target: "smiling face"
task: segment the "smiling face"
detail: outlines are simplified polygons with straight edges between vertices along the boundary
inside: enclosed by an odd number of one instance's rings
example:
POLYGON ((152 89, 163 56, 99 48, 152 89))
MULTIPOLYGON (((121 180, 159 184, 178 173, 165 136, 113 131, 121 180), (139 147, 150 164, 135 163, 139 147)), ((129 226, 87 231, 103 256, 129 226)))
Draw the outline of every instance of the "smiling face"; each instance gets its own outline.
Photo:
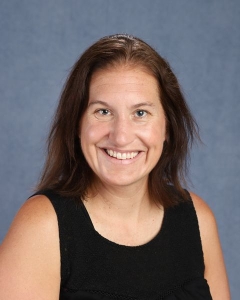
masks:
POLYGON ((160 100, 160 95, 156 79, 140 68, 133 68, 121 66, 110 69, 95 71, 92 77, 89 90, 89 103, 80 123, 79 135, 83 153, 89 165, 95 174, 97 179, 105 184, 113 186, 125 186, 135 184, 146 184, 150 173, 157 163, 161 155, 165 136, 166 123, 163 109, 160 100))

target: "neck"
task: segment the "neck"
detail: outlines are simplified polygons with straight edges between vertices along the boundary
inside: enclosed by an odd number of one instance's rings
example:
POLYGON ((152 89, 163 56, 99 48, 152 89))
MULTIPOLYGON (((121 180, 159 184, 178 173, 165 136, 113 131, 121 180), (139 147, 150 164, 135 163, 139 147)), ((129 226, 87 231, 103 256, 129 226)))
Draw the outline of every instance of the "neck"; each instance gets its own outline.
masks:
POLYGON ((147 180, 143 183, 142 181, 133 185, 129 186, 109 186, 101 182, 97 182, 96 181, 89 194, 89 201, 86 202, 88 207, 93 206, 100 211, 104 212, 105 211, 111 212, 111 215, 115 217, 127 219, 135 219, 140 217, 148 212, 155 204, 150 200, 148 190, 148 184, 147 180))

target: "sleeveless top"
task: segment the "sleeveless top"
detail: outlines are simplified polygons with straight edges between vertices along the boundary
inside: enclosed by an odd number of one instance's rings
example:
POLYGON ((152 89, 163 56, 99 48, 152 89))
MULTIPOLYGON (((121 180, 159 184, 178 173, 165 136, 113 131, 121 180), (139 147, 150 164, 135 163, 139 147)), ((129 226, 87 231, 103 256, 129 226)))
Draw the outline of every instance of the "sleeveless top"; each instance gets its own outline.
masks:
POLYGON ((208 300, 212 299, 207 282, 204 278, 204 265, 203 254, 197 217, 191 198, 171 208, 165 209, 161 228, 157 236, 147 243, 139 246, 126 246, 117 244, 101 236, 94 228, 84 204, 70 198, 62 197, 52 191, 42 191, 37 193, 48 197, 54 208, 58 219, 61 261, 61 279, 60 300, 143 300, 208 300))

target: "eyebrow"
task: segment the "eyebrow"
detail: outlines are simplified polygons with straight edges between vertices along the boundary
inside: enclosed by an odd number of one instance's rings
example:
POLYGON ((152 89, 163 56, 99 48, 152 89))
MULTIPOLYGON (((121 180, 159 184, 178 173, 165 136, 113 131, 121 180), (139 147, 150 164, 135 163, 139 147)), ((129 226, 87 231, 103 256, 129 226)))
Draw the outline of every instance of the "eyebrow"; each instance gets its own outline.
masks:
MULTIPOLYGON (((136 104, 131 107, 136 108, 144 106, 148 106, 152 107, 156 106, 152 103, 147 101, 145 102, 141 102, 136 104)), ((100 104, 104 106, 108 106, 110 105, 106 102, 99 100, 95 100, 97 101, 93 101, 89 103, 88 107, 92 106, 93 105, 100 104)))

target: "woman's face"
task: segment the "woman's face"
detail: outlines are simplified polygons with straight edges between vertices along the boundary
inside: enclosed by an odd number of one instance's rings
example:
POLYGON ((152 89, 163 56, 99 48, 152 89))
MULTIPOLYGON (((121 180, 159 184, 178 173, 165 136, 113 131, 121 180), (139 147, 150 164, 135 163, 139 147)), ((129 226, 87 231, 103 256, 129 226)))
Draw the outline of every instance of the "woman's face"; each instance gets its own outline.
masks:
POLYGON ((95 174, 97 179, 105 184, 113 186, 127 186, 138 183, 145 184, 151 171, 157 163, 161 155, 165 138, 166 124, 164 112, 160 100, 158 85, 156 79, 140 68, 133 68, 121 66, 112 69, 100 70, 94 73, 91 80, 89 92, 89 103, 80 123, 79 136, 83 153, 89 165, 95 174))

